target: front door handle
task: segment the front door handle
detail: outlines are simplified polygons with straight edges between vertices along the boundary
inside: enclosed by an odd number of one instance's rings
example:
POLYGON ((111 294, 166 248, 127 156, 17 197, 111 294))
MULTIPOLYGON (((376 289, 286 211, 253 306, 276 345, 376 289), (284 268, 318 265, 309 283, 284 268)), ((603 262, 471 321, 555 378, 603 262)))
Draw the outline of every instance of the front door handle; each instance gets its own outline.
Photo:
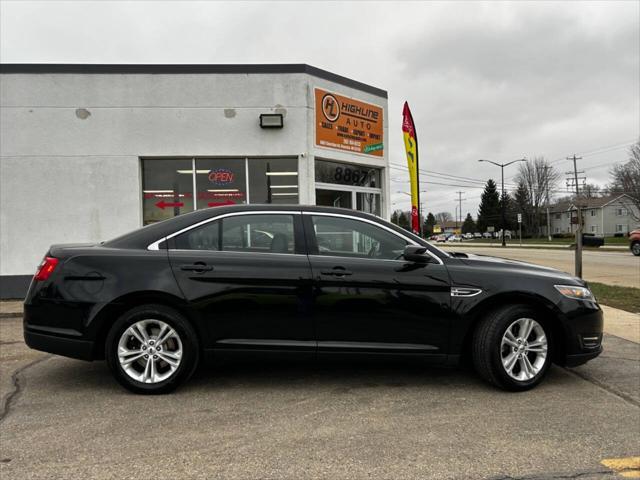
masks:
POLYGON ((208 266, 206 263, 202 262, 196 262, 192 264, 185 264, 180 266, 180 269, 184 271, 192 271, 198 273, 204 273, 205 271, 209 271, 213 270, 213 266, 208 266))
POLYGON ((327 275, 339 277, 352 275, 351 271, 347 270, 343 267, 335 267, 331 270, 322 270, 320 273, 323 275, 327 275))

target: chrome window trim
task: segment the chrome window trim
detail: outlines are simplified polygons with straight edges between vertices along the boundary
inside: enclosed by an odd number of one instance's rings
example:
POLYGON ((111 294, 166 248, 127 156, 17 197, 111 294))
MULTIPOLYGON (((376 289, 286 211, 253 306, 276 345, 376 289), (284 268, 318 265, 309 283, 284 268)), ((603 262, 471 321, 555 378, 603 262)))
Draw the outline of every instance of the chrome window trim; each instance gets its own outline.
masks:
MULTIPOLYGON (((413 245, 418 245, 415 241, 410 238, 405 236, 386 226, 370 219, 350 215, 326 212, 302 211, 302 215, 325 216, 343 218, 359 221, 370 224, 383 229, 413 245)), ((427 253, 436 260, 438 264, 442 265, 444 264, 441 259, 427 248, 427 253)), ((328 257, 333 255, 316 255, 320 257, 328 257)), ((335 256, 333 257, 344 258, 350 258, 352 257, 340 256, 335 256)), ((390 260, 393 261, 401 261, 400 259, 398 260, 390 260)), ((374 260, 381 260, 379 259, 371 259, 374 260)), ((365 257, 364 260, 368 260, 365 257)), ((387 258, 382 260, 388 260, 387 258)))
MULTIPOLYGON (((264 211, 258 210, 256 211, 251 211, 233 212, 219 215, 206 219, 163 237, 148 245, 147 250, 159 250, 159 244, 185 232, 214 221, 224 218, 233 216, 266 214, 291 215, 300 215, 301 212, 297 210, 279 211, 264 211)), ((192 251, 207 251, 205 250, 189 250, 192 251)), ((176 249, 171 249, 169 250, 173 251, 176 249)))
POLYGON ((300 256, 305 254, 299 253, 292 253, 270 252, 252 251, 230 250, 207 250, 185 249, 168 249, 172 252, 205 252, 217 254, 228 254, 232 253, 239 254, 244 254, 251 253, 249 254, 272 255, 300 256))
MULTIPOLYGON (((325 216, 343 218, 363 222, 381 228, 413 245, 418 245, 415 241, 378 222, 369 219, 351 215, 327 212, 304 211, 294 210, 270 210, 268 211, 260 210, 252 211, 233 212, 219 215, 206 219, 163 237, 148 245, 147 250, 159 250, 159 244, 185 232, 217 220, 228 217, 244 215, 257 215, 261 214, 282 215, 308 215, 325 216)), ((440 266, 444 264, 440 258, 428 249, 427 252, 440 266)), ((316 255, 322 257, 350 258, 350 257, 327 255, 316 255)), ((243 252, 246 253, 258 253, 273 254, 269 252, 243 252)), ((403 261, 400 259, 396 260, 382 259, 386 261, 403 261)), ((300 255, 295 253, 291 254, 285 253, 280 255, 300 255)), ((184 251, 208 251, 206 250, 181 250, 184 251)), ((177 249, 167 249, 173 251, 177 251, 177 249)), ((239 251, 233 253, 244 253, 239 251)), ((375 261, 380 259, 371 259, 375 261)))

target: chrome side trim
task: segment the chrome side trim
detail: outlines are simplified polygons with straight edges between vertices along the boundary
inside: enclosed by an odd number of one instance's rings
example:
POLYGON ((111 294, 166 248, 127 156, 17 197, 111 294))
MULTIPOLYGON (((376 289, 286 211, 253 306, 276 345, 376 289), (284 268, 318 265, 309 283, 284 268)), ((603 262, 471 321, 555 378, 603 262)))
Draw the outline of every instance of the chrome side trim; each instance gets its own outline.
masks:
POLYGON ((275 214, 300 215, 301 212, 297 210, 281 211, 263 211, 258 210, 254 211, 232 212, 230 213, 222 214, 212 217, 191 225, 157 240, 149 245, 148 244, 147 250, 159 250, 159 244, 174 237, 192 229, 219 219, 232 216, 262 214, 275 214))
POLYGON ((451 297, 472 297, 478 295, 482 293, 482 289, 463 287, 451 287, 451 297))

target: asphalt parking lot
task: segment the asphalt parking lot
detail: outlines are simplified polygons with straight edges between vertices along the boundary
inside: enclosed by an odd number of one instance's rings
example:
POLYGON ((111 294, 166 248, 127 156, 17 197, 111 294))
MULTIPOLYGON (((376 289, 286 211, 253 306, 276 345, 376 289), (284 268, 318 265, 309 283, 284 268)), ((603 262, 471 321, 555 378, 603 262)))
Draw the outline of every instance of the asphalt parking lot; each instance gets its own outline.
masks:
POLYGON ((121 389, 111 377, 104 362, 87 363, 30 351, 21 341, 21 318, 0 319, 2 396, 7 401, 0 422, 0 476, 4 479, 58 478, 293 478, 417 478, 421 479, 516 478, 616 478, 614 471, 602 464, 602 460, 623 458, 621 469, 640 454, 640 345, 614 336, 605 337, 606 352, 597 360, 573 370, 553 367, 547 381, 533 391, 510 395, 486 385, 467 369, 429 369, 421 365, 339 364, 313 365, 252 364, 219 366, 200 370, 188 385, 171 395, 155 397, 136 396, 121 389))

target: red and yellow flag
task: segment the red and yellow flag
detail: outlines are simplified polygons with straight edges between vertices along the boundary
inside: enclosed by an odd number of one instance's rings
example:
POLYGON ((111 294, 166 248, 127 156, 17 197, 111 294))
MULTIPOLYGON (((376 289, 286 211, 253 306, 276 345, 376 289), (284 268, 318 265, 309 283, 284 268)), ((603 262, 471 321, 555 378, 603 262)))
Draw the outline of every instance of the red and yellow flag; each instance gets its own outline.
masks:
POLYGON ((421 234, 419 212, 419 181, 418 170, 419 166, 418 157, 418 148, 416 131, 414 122, 407 102, 405 101, 403 111, 403 119, 402 128, 406 153, 407 157, 410 181, 411 203, 411 227, 414 234, 421 234))

